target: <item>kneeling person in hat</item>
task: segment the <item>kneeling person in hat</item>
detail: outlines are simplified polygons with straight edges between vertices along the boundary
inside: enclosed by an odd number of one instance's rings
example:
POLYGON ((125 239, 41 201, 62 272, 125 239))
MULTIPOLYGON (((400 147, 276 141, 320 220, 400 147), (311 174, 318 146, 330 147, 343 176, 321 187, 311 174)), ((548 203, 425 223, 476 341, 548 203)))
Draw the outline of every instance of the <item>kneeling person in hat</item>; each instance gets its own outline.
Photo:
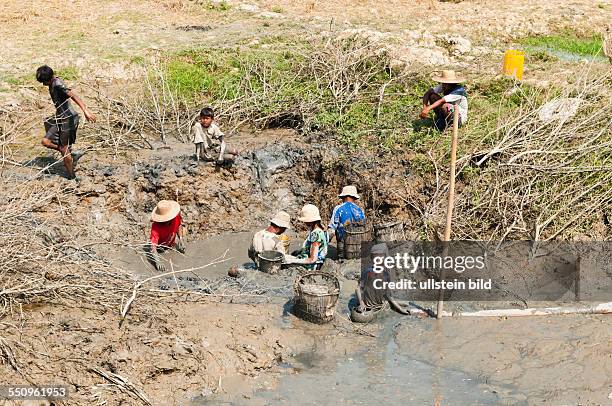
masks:
POLYGON ((366 218, 363 210, 355 203, 360 197, 355 186, 350 185, 344 187, 338 197, 342 199, 342 204, 336 206, 333 210, 328 228, 329 240, 331 240, 335 233, 340 257, 344 257, 343 243, 345 235, 345 228, 351 224, 360 223, 365 224, 366 218))
POLYGON ((256 233, 253 238, 251 246, 248 252, 249 257, 258 265, 258 254, 264 251, 277 251, 283 254, 286 254, 286 241, 279 237, 284 234, 286 230, 290 228, 290 218, 289 214, 283 211, 280 211, 271 219, 268 227, 256 233))
POLYGON ((286 255, 285 259, 286 263, 301 264, 305 265, 309 269, 320 269, 327 255, 328 247, 328 238, 327 233, 323 228, 319 211, 317 207, 311 204, 306 204, 302 209, 298 220, 305 223, 308 228, 308 235, 301 249, 293 253, 293 256, 286 255))
POLYGON ((456 105, 459 112, 459 121, 458 123, 460 127, 467 122, 468 116, 468 103, 466 90, 460 83, 464 82, 465 78, 457 74, 451 70, 445 70, 440 73, 432 75, 432 79, 440 84, 433 88, 431 88, 423 95, 423 108, 419 116, 422 120, 427 117, 432 109, 435 114, 435 126, 441 132, 445 130, 448 126, 452 126, 453 118, 453 111, 456 105))
POLYGON ((166 270, 159 256, 159 252, 169 248, 175 247, 179 252, 184 253, 185 249, 184 243, 182 238, 181 225, 180 205, 176 201, 162 200, 157 205, 153 211, 151 217, 152 224, 150 236, 150 258, 154 263, 157 270, 162 272, 166 270))
MULTIPOLYGON (((373 266, 367 268, 362 271, 358 286, 356 290, 356 295, 358 302, 358 306, 356 310, 361 313, 365 311, 375 311, 379 310, 388 303, 395 310, 402 314, 411 314, 395 301, 392 296, 392 291, 386 287, 382 289, 382 282, 390 282, 392 277, 387 267, 381 272, 375 272, 373 266)), ((385 242, 371 246, 370 257, 373 264, 375 258, 389 256, 388 247, 385 242)))

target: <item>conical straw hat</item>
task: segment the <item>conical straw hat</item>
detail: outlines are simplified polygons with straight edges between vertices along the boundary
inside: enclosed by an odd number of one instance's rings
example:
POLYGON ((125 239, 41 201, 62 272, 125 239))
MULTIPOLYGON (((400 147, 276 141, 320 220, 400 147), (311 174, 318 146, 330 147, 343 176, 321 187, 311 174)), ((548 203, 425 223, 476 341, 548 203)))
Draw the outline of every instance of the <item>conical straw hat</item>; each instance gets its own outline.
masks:
POLYGON ((442 83, 457 84, 465 81, 466 78, 452 70, 442 70, 444 71, 434 73, 432 76, 432 79, 437 82, 442 83))
POLYGON ((175 218, 179 214, 180 210, 180 206, 178 202, 169 200, 160 200, 151 215, 151 221, 156 222, 164 222, 169 221, 175 218))

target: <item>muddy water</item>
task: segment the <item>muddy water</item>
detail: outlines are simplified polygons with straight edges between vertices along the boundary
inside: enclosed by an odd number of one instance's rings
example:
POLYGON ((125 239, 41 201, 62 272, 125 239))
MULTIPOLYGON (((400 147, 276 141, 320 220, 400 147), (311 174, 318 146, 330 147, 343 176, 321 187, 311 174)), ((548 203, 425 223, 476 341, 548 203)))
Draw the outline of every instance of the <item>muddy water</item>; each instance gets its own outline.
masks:
MULTIPOLYGON (((232 265, 243 266, 250 266, 252 262, 248 257, 247 252, 253 233, 249 232, 242 232, 215 236, 208 239, 192 241, 186 244, 186 255, 175 251, 167 251, 161 255, 168 270, 172 267, 176 270, 195 268, 194 272, 201 277, 213 278, 227 275, 227 271, 232 265), (214 261, 223 261, 216 264, 200 268, 214 261)), ((157 273, 145 259, 144 256, 133 250, 123 249, 116 264, 139 275, 150 276, 157 273)))
MULTIPOLYGON (((228 270, 232 265, 249 269, 254 267, 247 254, 253 235, 257 230, 249 232, 241 232, 218 235, 207 239, 191 241, 186 244, 186 253, 182 254, 173 250, 169 250, 161 255, 168 271, 172 269, 179 270, 195 268, 194 273, 200 277, 211 278, 217 278, 227 275, 228 270), (218 262, 216 265, 205 266, 213 262, 218 262)), ((136 249, 123 249, 118 256, 115 265, 131 271, 138 275, 149 276, 158 273, 154 269, 136 249)), ((297 248, 302 240, 291 234, 291 249, 297 248)))
MULTIPOLYGON (((298 319, 283 308, 291 294, 292 274, 270 276, 252 269, 242 280, 250 278, 260 286, 285 286, 272 292, 279 307, 279 324, 284 328, 300 332, 309 349, 299 351, 279 365, 261 373, 262 385, 246 380, 240 382, 242 389, 234 389, 224 380, 224 393, 194 399, 192 404, 235 405, 326 404, 334 403, 353 405, 385 403, 391 405, 434 404, 436 399, 443 405, 607 404, 612 389, 612 322, 608 316, 566 316, 499 319, 448 318, 441 321, 404 317, 391 313, 374 325, 375 339, 344 332, 333 325, 315 326, 298 319)), ((198 276, 210 280, 225 278, 228 266, 249 264, 246 252, 252 233, 237 233, 189 243, 186 256, 173 252, 165 253, 163 257, 179 269, 202 266, 227 251, 228 262, 195 271, 198 276)), ((125 252, 120 262, 143 276, 157 273, 132 252, 125 252)), ((356 285, 356 281, 341 279, 342 290, 337 310, 345 318, 348 302, 356 285)))
MULTIPOLYGON (((419 349, 399 346, 394 332, 401 318, 391 315, 379 324, 378 338, 370 341, 353 340, 360 345, 345 347, 342 355, 342 346, 324 332, 306 329, 305 334, 315 334, 313 348, 296 354, 290 364, 282 366, 293 373, 282 374, 277 386, 271 390, 257 390, 247 396, 228 394, 211 399, 194 399, 192 405, 317 405, 337 403, 344 405, 368 405, 372 404, 409 405, 433 404, 437 399, 445 405, 488 405, 499 404, 499 391, 515 392, 515 388, 492 385, 481 377, 455 369, 447 368, 418 359, 415 355, 419 349)), ((301 328, 300 322, 286 328, 301 328)))

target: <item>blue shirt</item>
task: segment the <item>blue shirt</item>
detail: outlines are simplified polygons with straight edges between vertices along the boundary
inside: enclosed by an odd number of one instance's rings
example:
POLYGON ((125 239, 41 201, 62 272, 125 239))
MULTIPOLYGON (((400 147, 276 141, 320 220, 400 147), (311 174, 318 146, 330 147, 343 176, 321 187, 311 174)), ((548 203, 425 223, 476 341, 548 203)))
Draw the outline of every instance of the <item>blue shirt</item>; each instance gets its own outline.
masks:
POLYGON ((365 222, 365 214, 361 208, 352 202, 347 201, 335 207, 332 213, 331 219, 328 227, 336 231, 339 239, 344 239, 345 227, 352 223, 365 222))

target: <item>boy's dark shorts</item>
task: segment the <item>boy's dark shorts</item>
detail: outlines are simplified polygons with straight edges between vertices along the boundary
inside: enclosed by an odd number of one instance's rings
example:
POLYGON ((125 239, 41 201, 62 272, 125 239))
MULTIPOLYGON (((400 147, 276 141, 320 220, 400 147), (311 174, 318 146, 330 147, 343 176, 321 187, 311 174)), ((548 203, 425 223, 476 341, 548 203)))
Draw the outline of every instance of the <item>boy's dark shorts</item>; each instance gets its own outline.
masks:
MULTIPOLYGON (((448 114, 447 116, 443 116, 436 114, 434 122, 436 128, 439 132, 443 132, 447 127, 452 127, 453 123, 453 114, 448 114)), ((462 126, 462 121, 461 116, 459 116, 458 127, 461 128, 462 126)))
POLYGON ((54 144, 60 146, 68 146, 74 144, 76 141, 76 136, 79 123, 79 115, 62 118, 50 117, 44 120, 44 124, 46 133, 44 138, 48 139, 54 144))

